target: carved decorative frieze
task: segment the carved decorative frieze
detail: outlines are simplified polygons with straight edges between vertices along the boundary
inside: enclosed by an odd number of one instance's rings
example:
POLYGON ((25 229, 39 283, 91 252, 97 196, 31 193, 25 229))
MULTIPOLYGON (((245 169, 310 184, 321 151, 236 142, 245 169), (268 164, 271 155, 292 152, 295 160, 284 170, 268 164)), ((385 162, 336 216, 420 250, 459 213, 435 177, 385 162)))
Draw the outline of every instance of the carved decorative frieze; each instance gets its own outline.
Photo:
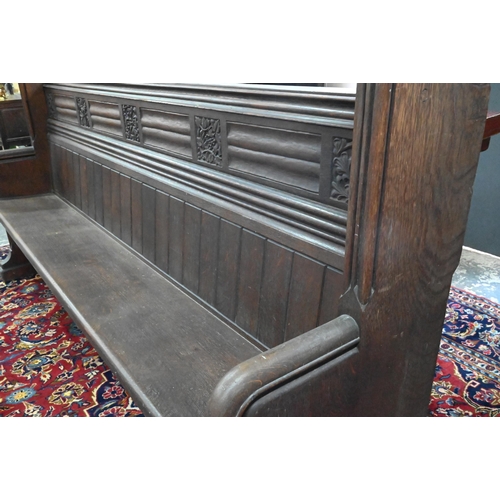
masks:
POLYGON ((336 201, 346 203, 348 202, 349 194, 350 169, 352 152, 352 142, 344 138, 335 138, 333 142, 332 178, 330 198, 336 201))
POLYGON ((213 119, 205 117, 197 117, 196 115, 195 119, 196 133, 197 159, 212 165, 221 166, 222 162, 221 135, 220 119, 213 119))
POLYGON ((79 123, 80 125, 84 127, 90 128, 90 118, 87 103, 85 99, 80 97, 76 97, 76 101, 79 123))
POLYGON ((49 118, 53 119, 57 119, 57 112, 52 92, 46 92, 46 100, 48 111, 49 118))
POLYGON ((122 109, 123 118, 125 129, 125 138, 132 141, 140 142, 139 120, 136 106, 123 104, 122 109))
MULTIPOLYGON (((57 120, 51 119, 50 127, 61 127, 65 123, 79 126, 83 134, 92 129, 92 139, 108 144, 108 140, 118 140, 132 149, 143 145, 142 154, 147 155, 153 150, 166 156, 161 160, 170 165, 179 158, 190 162, 174 168, 191 176, 191 170, 205 169, 222 170, 231 176, 231 182, 238 183, 241 178, 246 185, 253 184, 257 193, 262 185, 279 191, 283 198, 289 194, 340 210, 341 225, 345 226, 344 220, 350 185, 350 171, 352 140, 352 122, 333 127, 333 115, 317 116, 317 121, 287 120, 285 111, 278 113, 277 103, 283 100, 282 107, 287 103, 286 113, 299 112, 299 100, 290 97, 265 93, 255 101, 255 107, 242 109, 224 105, 217 101, 217 107, 207 105, 203 97, 193 93, 190 98, 178 96, 177 100, 164 99, 156 100, 144 89, 120 88, 119 92, 110 92, 110 87, 103 87, 102 95, 95 88, 73 84, 47 84, 45 88, 48 106, 53 102, 53 114, 57 113, 57 120), (258 110, 266 113, 259 115, 258 110)), ((329 101, 331 96, 325 94, 326 101, 339 116, 346 110, 353 110, 354 103, 338 96, 340 100, 335 104, 329 101)), ((240 99, 250 99, 245 91, 240 99)), ((175 90, 168 88, 168 96, 175 90)), ((155 86, 150 92, 159 91, 155 86)), ((155 155, 156 162, 161 156, 155 155)))

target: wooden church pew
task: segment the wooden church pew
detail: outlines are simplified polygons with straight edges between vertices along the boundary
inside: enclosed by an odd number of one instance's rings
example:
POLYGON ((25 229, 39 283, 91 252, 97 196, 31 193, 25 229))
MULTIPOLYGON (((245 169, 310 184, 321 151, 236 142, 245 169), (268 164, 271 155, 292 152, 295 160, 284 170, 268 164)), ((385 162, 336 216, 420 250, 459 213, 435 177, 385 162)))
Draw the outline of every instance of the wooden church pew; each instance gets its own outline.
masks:
MULTIPOLYGON (((460 257, 474 177, 485 128, 489 89, 486 84, 359 84, 357 92, 245 86, 45 84, 46 105, 33 101, 35 147, 50 149, 50 173, 45 162, 34 168, 41 180, 29 190, 20 176, 26 174, 0 163, 0 179, 19 189, 0 187, 0 217, 14 243, 16 269, 35 267, 147 416, 426 416, 451 278, 460 257)), ((12 269, 6 261, 3 274, 12 278, 12 269)), ((39 95, 41 87, 32 86, 30 95, 39 95)))

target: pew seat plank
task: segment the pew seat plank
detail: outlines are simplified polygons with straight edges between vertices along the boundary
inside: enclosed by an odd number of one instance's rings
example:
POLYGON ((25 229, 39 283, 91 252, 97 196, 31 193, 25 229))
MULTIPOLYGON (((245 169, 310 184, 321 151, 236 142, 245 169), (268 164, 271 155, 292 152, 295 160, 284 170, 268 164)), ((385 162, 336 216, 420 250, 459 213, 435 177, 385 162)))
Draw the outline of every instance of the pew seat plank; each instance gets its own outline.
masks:
POLYGON ((134 400, 147 416, 201 416, 206 414, 207 403, 217 383, 232 368, 262 351, 161 275, 112 236, 54 194, 0 200, 0 218, 12 238, 36 269, 111 369, 115 372, 134 400))

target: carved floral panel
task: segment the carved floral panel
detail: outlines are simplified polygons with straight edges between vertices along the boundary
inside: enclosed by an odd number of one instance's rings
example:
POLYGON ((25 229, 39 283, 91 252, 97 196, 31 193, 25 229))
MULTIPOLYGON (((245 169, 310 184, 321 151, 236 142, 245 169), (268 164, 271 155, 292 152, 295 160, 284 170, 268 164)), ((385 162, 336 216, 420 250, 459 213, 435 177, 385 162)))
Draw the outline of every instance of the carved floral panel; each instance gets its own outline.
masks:
POLYGON ((220 121, 221 120, 195 116, 196 133, 197 159, 213 165, 222 166, 221 130, 220 121))
POLYGON ((76 103, 78 115, 79 122, 81 126, 90 128, 90 120, 88 108, 87 103, 85 99, 80 97, 76 97, 76 103))
POLYGON ((335 138, 333 142, 332 178, 330 198, 347 204, 349 196, 350 168, 352 152, 352 142, 344 138, 335 138))
POLYGON ((125 129, 125 138, 133 141, 140 142, 139 120, 136 106, 122 104, 122 111, 125 129))

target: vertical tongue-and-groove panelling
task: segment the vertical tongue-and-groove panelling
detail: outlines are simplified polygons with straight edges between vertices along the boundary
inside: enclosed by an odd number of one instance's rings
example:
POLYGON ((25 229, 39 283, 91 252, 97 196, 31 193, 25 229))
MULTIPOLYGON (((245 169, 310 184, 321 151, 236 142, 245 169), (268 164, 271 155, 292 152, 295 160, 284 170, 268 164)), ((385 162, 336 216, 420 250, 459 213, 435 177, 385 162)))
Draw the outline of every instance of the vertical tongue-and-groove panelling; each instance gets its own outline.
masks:
MULTIPOLYGON (((346 204, 331 197, 336 165, 335 150, 341 140, 345 153, 353 137, 349 124, 337 127, 259 117, 235 112, 233 108, 225 112, 204 107, 170 105, 64 90, 47 88, 54 190, 232 323, 269 348, 335 318, 337 301, 342 287, 343 243, 345 236, 346 204)), ((349 188, 344 175, 342 192, 349 188)))

